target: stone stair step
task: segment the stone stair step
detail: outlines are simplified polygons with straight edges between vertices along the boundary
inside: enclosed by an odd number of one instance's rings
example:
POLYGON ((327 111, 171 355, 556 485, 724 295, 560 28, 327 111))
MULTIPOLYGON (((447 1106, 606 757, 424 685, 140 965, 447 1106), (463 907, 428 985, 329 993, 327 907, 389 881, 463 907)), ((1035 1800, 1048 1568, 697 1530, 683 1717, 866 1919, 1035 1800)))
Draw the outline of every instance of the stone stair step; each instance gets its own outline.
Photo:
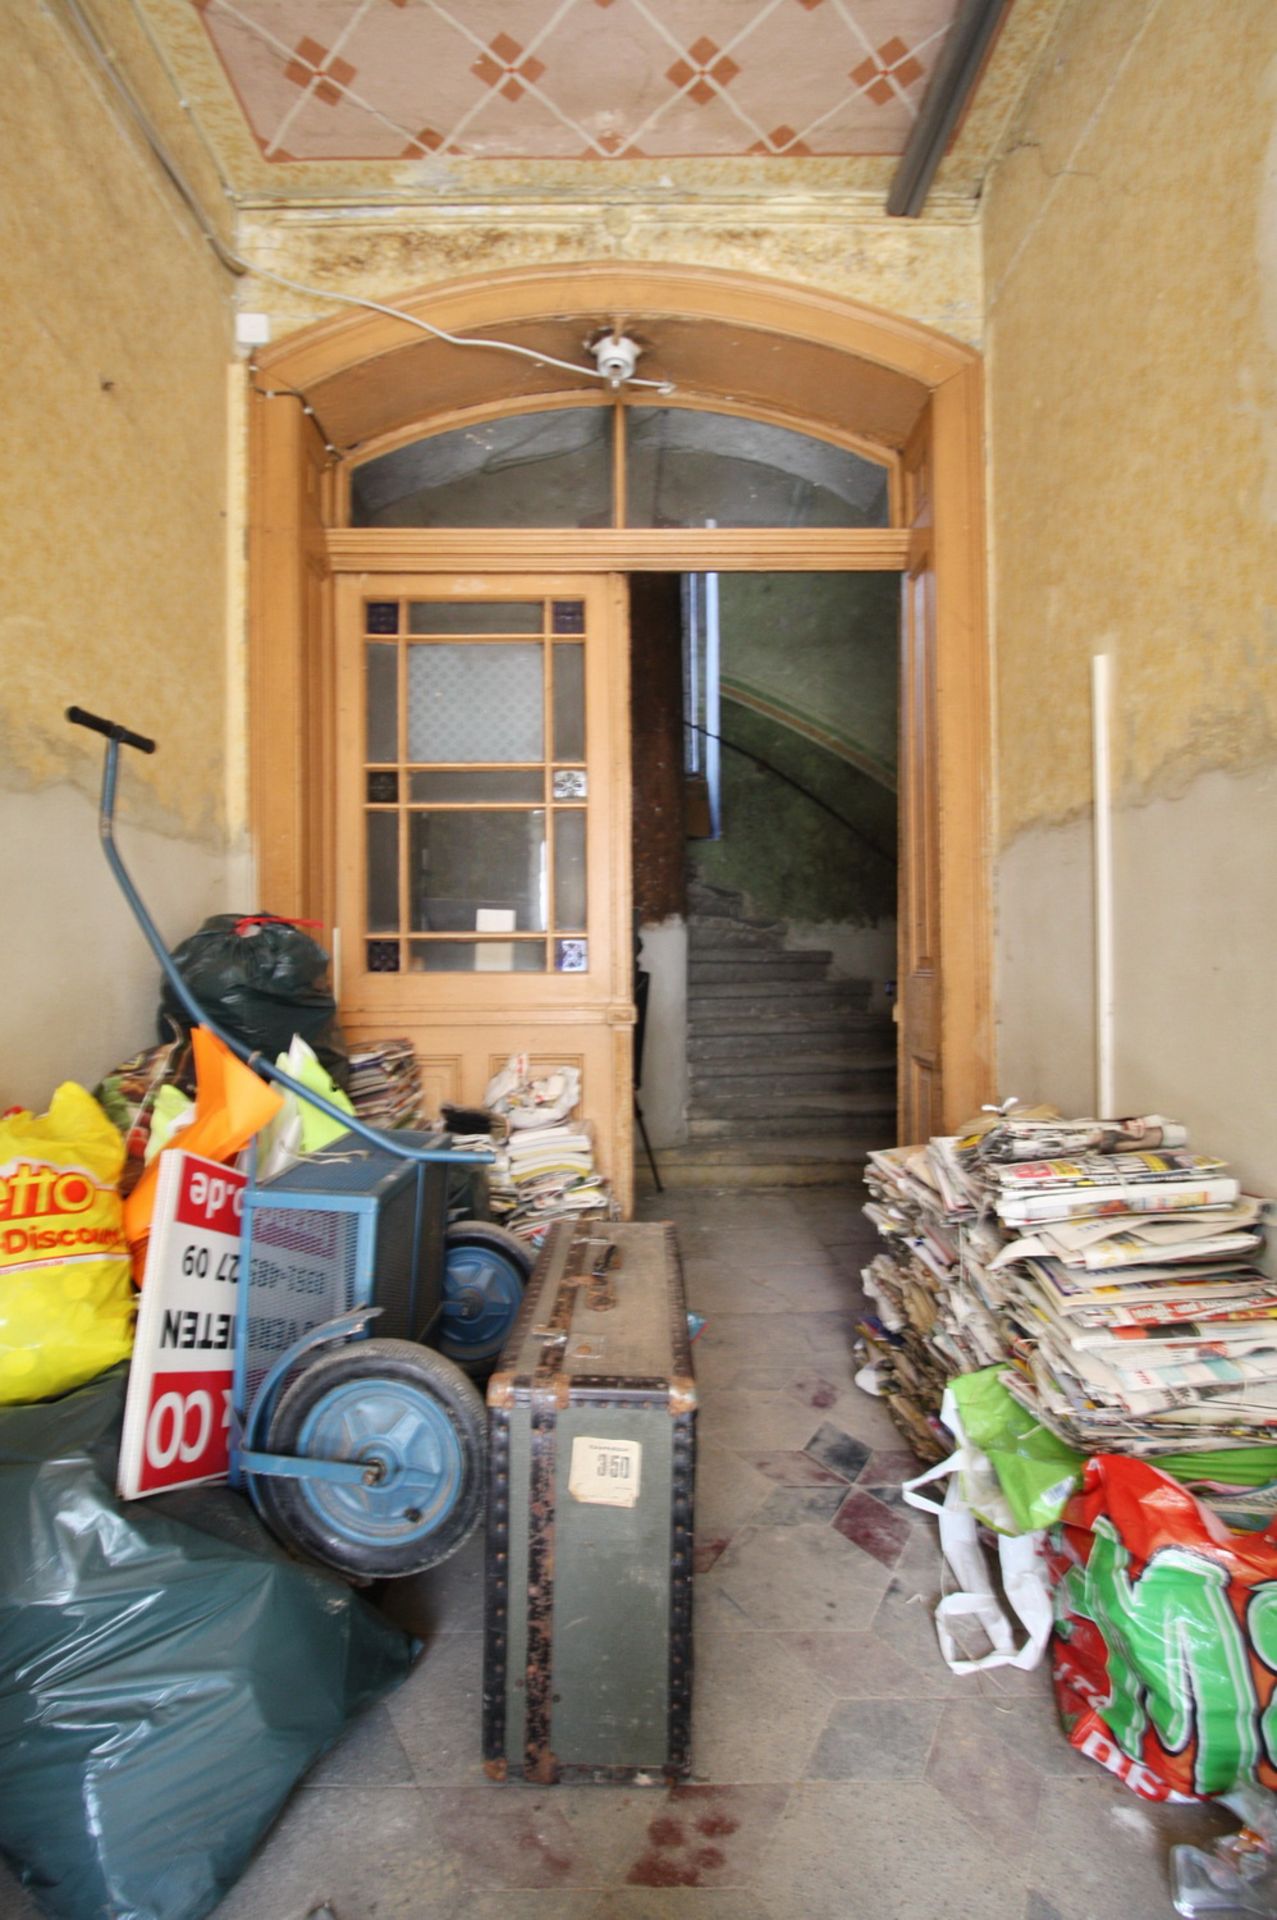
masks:
POLYGON ((693 958, 689 961, 688 976, 689 999, 694 997, 699 988, 727 985, 736 985, 750 988, 786 986, 791 990, 801 986, 819 986, 825 984, 823 965, 814 965, 799 955, 756 955, 746 950, 735 960, 693 958))
POLYGON ((696 1101, 691 1116, 691 1126, 701 1119, 725 1119, 752 1128, 756 1118, 779 1131, 793 1119, 814 1119, 836 1128, 865 1114, 885 1114, 896 1104, 884 1074, 878 1087, 817 1087, 813 1089, 782 1088, 755 1102, 745 1102, 737 1091, 696 1101))
POLYGON ((783 952, 783 940, 786 929, 783 922, 733 920, 718 915, 692 918, 688 923, 689 949, 692 953, 725 948, 733 950, 744 948, 783 952))
POLYGON ((774 980, 764 978, 729 979, 689 982, 689 1013, 696 1018, 703 1011, 733 1008, 737 1013, 750 1004, 773 1011, 778 1006, 814 1010, 835 1005, 864 1006, 866 996, 853 989, 845 993, 837 983, 796 982, 792 979, 774 980))
POLYGON ((877 1143, 894 1140, 896 1132, 895 1100, 876 1093, 860 1092, 843 1096, 843 1107, 834 1115, 823 1109, 809 1114, 779 1113, 774 1106, 764 1111, 742 1111, 727 1115, 691 1114, 688 1121, 689 1138, 694 1141, 713 1141, 731 1139, 792 1137, 797 1140, 816 1135, 825 1138, 872 1135, 877 1143))
POLYGON ((689 1103, 690 1116, 731 1118, 744 1112, 770 1115, 777 1133, 783 1131, 790 1117, 827 1117, 832 1124, 856 1110, 841 1104, 854 1096, 875 1095, 880 1106, 886 1108, 894 1082, 891 1075, 884 1072, 876 1078, 870 1074, 848 1084, 761 1086, 751 1089, 747 1082, 727 1082, 694 1088, 689 1103))
POLYGON ((832 953, 824 950, 740 946, 705 946, 689 954, 689 969, 693 972, 700 968, 722 965, 738 967, 744 972, 767 971, 777 965, 794 968, 809 973, 824 974, 832 960, 832 953))
POLYGON ((839 1075, 894 1075, 897 1063, 894 1050, 871 1048, 805 1051, 799 1058, 791 1052, 775 1060, 759 1060, 747 1046, 741 1046, 728 1055, 691 1061, 693 1084, 706 1084, 727 1081, 757 1082, 763 1085, 776 1085, 795 1079, 824 1079, 839 1075))
POLYGON ((891 1023, 855 1010, 804 1021, 775 1019, 762 1026, 755 1020, 732 1019, 721 1023, 688 1022, 688 1057, 691 1062, 736 1059, 745 1046, 757 1057, 770 1059, 776 1056, 793 1058, 822 1057, 855 1049, 867 1049, 875 1058, 884 1053, 894 1056, 895 1027, 891 1023))
POLYGON ((688 994, 689 1028, 698 1031, 750 1031, 749 1022, 790 1021, 796 1025, 865 1012, 869 989, 859 983, 806 983, 796 992, 792 982, 704 982, 688 994))
MULTIPOLYGON (((657 1157, 663 1188, 671 1190, 694 1188, 758 1189, 824 1186, 851 1187, 858 1191, 867 1148, 848 1158, 777 1159, 773 1156, 757 1159, 705 1160, 688 1154, 685 1148, 658 1153, 657 1157)), ((636 1167, 637 1183, 641 1192, 656 1193, 646 1161, 636 1167)))

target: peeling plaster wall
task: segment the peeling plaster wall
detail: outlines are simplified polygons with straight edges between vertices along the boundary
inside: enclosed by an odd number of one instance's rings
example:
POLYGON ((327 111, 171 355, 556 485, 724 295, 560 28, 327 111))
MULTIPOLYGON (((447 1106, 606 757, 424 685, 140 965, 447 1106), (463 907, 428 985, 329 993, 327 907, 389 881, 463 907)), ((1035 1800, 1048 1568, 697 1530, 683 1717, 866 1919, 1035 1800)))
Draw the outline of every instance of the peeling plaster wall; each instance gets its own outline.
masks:
MULTIPOLYGON (((978 343, 981 325, 980 240, 975 221, 897 221, 796 192, 753 202, 716 200, 713 163, 688 163, 703 191, 674 206, 662 201, 604 204, 555 197, 553 170, 529 162, 526 192, 545 196, 538 204, 475 204, 349 209, 269 209, 245 212, 239 236, 245 257, 285 277, 379 300, 461 276, 526 266, 608 260, 700 267, 752 273, 853 298, 927 324, 966 342, 978 343)), ((334 312, 332 305, 258 280, 245 284, 241 304, 269 313, 277 338, 334 312)))
MULTIPOLYGON (((95 832, 100 743, 66 726, 62 712, 70 701, 120 719, 161 742, 154 759, 125 755, 121 842, 148 879, 166 937, 179 937, 224 902, 228 883, 228 773, 243 697, 227 702, 227 374, 231 304, 226 276, 53 7, 0 8, 0 58, 23 82, 9 91, 0 175, 0 333, 6 370, 6 456, 0 478, 6 536, 0 703, 0 885, 7 918, 2 975, 5 1035, 0 1102, 43 1105, 58 1079, 94 1077, 153 1037, 156 967, 110 886, 95 832)), ((124 48, 139 75, 146 69, 145 44, 124 48)), ((182 161, 197 180, 202 157, 193 148, 182 161)))
POLYGON ((1070 0, 989 187, 985 218, 997 711, 1000 1074, 1002 1090, 1082 1109, 1094 1101, 1090 809, 1090 657, 1112 655, 1118 1109, 1172 1111, 1255 1182, 1277 1190, 1277 1135, 1271 1125, 1277 1034, 1270 983, 1277 921, 1277 545, 1277 13, 1266 1, 1070 0))

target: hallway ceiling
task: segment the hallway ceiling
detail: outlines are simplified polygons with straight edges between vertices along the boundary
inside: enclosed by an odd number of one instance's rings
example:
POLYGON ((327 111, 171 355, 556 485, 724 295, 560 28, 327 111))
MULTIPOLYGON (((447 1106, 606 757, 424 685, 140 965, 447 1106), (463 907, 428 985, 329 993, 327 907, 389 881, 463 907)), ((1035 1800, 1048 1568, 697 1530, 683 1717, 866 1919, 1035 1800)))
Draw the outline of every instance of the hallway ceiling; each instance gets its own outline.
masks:
MULTIPOLYGON (((344 198, 483 185, 502 197, 620 185, 771 191, 775 186, 880 190, 904 148, 959 0, 136 0, 190 114, 235 197, 260 203, 337 192, 344 198)), ((955 186, 973 195, 1060 0, 1011 0, 999 36, 950 153, 955 186)))
POLYGON ((204 0, 202 21, 266 160, 419 159, 436 152, 473 158, 532 159, 899 154, 958 0, 486 0, 204 0))

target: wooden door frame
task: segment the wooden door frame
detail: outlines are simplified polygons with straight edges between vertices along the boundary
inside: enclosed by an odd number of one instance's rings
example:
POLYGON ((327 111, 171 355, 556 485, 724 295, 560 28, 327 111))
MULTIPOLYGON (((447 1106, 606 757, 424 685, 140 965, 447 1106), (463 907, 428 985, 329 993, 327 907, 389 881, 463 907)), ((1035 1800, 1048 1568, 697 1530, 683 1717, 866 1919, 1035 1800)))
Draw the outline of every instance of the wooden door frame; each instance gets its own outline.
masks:
MULTIPOLYGON (((603 263, 506 271, 406 294, 397 305, 447 331, 499 334, 502 327, 575 314, 663 316, 731 332, 733 358, 723 380, 749 390, 752 345, 754 412, 820 433, 817 395, 784 389, 784 342, 845 354, 849 378, 864 368, 917 398, 911 432, 928 435, 933 491, 935 621, 930 640, 936 697, 935 828, 939 850, 941 971, 937 980, 943 1125, 953 1129, 995 1090, 992 990, 990 851, 991 739, 985 593, 982 366, 976 351, 916 323, 836 296, 727 272, 603 263)), ((302 330, 259 355, 250 414, 250 737, 253 819, 261 898, 273 911, 331 920, 331 723, 314 721, 315 701, 330 702, 329 597, 315 583, 338 569, 423 564, 456 572, 480 546, 460 536, 334 531, 335 465, 306 406, 323 394, 355 439, 363 396, 384 396, 405 347, 404 324, 384 314, 361 312, 302 330)), ((900 528, 867 535, 718 536, 716 543, 635 532, 501 536, 513 570, 633 571, 637 568, 907 566, 908 536, 900 528)), ((471 355, 493 368, 494 393, 509 380, 507 355, 471 355)), ((446 392, 416 415, 424 432, 448 411, 446 392)), ((881 447, 885 458, 898 456, 901 443, 881 447)))

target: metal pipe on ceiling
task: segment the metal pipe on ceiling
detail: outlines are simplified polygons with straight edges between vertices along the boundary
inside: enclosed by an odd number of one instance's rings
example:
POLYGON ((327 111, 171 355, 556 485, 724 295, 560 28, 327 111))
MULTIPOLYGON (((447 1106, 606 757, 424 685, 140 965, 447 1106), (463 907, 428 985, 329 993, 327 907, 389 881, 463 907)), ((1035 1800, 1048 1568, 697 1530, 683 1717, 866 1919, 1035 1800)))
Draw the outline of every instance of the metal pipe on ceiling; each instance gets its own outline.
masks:
POLYGON ((941 51, 917 119, 894 176, 886 203, 886 212, 892 216, 919 217, 952 133, 976 84, 986 54, 1009 0, 962 0, 941 51))

